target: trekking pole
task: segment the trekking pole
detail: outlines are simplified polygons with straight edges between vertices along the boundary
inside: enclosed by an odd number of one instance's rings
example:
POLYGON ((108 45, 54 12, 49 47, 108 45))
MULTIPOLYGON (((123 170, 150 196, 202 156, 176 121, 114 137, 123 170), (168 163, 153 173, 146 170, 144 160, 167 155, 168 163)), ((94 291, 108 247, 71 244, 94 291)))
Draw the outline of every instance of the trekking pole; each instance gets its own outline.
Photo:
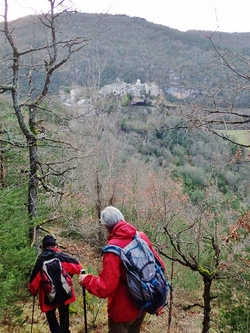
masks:
POLYGON ((36 297, 34 294, 33 299, 32 312, 31 327, 31 333, 33 332, 33 328, 34 318, 34 313, 35 301, 35 297, 36 297))
MULTIPOLYGON (((87 316, 86 301, 86 291, 84 287, 82 287, 83 295, 83 300, 84 316, 85 332, 86 333, 87 333, 87 316)), ((81 272, 81 274, 85 274, 86 273, 84 269, 82 269, 81 272)))

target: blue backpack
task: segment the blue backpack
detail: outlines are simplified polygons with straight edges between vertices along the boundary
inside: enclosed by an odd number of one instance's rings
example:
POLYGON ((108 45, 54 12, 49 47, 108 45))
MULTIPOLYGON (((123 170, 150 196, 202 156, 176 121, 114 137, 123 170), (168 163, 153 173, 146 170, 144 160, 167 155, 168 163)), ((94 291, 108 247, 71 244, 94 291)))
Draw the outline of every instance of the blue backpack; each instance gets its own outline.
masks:
POLYGON ((143 311, 145 311, 151 314, 160 314, 161 310, 166 304, 169 289, 172 289, 165 276, 161 265, 155 257, 148 244, 144 240, 140 238, 138 232, 129 244, 124 248, 114 245, 108 245, 102 248, 102 253, 114 253, 120 257, 126 272, 126 280, 129 293, 131 294, 137 306, 143 311))

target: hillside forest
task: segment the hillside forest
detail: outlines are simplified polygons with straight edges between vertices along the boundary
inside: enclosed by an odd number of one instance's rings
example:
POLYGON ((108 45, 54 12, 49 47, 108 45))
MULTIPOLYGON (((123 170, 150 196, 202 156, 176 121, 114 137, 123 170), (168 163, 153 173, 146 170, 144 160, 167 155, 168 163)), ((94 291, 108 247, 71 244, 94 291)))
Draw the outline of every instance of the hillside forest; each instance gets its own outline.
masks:
MULTIPOLYGON (((168 297, 168 302, 161 316, 147 316, 141 332, 168 333, 235 333, 250 332, 249 310, 250 258, 249 248, 250 214, 250 178, 249 43, 249 34, 228 34, 217 32, 182 32, 124 15, 102 15, 77 13, 63 1, 48 0, 50 12, 22 18, 12 22, 8 20, 8 0, 0 24, 0 212, 0 332, 48 332, 46 318, 40 311, 37 298, 33 299, 28 290, 29 277, 40 250, 43 235, 53 234, 61 249, 79 259, 87 272, 98 274, 102 265, 101 249, 106 244, 107 234, 99 222, 101 212, 108 204, 119 208, 127 221, 146 233, 165 262, 167 277, 173 288, 168 297), (130 91, 100 93, 106 86, 124 81, 130 91), (144 88, 138 94, 131 90, 139 81, 144 88), (161 92, 156 95, 148 88, 152 82, 161 92)), ((107 331, 106 302, 87 293, 88 331, 98 333, 107 331)), ((84 332, 82 291, 75 277, 74 283, 78 300, 70 306, 71 333, 84 332)))

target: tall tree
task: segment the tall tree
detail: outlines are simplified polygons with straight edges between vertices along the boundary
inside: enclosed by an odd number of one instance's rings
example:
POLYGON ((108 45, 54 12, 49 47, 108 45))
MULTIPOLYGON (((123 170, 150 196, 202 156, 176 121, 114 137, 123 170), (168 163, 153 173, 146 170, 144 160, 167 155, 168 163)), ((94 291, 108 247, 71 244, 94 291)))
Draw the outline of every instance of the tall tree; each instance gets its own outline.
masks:
MULTIPOLYGON (((39 183, 38 170, 42 170, 39 158, 39 146, 38 125, 37 112, 44 110, 43 104, 49 93, 49 90, 54 73, 67 62, 74 53, 78 51, 85 45, 88 40, 82 36, 77 36, 73 38, 69 38, 60 32, 60 18, 64 15, 70 14, 72 10, 65 6, 66 1, 52 0, 48 0, 49 8, 48 12, 37 15, 33 25, 30 29, 40 29, 44 34, 42 39, 35 37, 29 48, 23 49, 21 41, 15 29, 15 24, 8 21, 8 0, 4 0, 4 22, 0 32, 4 35, 6 43, 6 55, 2 60, 0 93, 10 93, 13 107, 17 121, 25 139, 23 142, 13 140, 10 144, 14 146, 18 145, 27 149, 29 153, 29 170, 28 193, 28 213, 31 219, 37 217, 38 185, 39 183), (42 78, 42 84, 40 79, 36 81, 37 77, 42 78)), ((30 229, 30 237, 33 241, 38 238, 38 228, 30 229)))

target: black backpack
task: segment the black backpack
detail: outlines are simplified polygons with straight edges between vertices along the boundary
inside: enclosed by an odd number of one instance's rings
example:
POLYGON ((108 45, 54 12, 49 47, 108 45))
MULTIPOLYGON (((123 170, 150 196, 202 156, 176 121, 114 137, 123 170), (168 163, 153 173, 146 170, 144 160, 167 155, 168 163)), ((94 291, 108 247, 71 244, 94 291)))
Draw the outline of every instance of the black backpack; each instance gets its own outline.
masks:
POLYGON ((60 305, 65 303, 72 295, 72 278, 62 265, 60 259, 60 254, 55 253, 54 257, 47 260, 43 260, 42 262, 41 275, 41 279, 42 287, 45 293, 45 303, 53 305, 60 305))
POLYGON ((114 253, 120 257, 126 272, 127 287, 134 300, 136 305, 141 309, 151 314, 160 314, 161 310, 166 304, 169 289, 172 289, 165 276, 161 265, 155 257, 148 244, 137 234, 129 244, 125 247, 123 249, 115 245, 107 245, 102 249, 102 253, 114 253))

